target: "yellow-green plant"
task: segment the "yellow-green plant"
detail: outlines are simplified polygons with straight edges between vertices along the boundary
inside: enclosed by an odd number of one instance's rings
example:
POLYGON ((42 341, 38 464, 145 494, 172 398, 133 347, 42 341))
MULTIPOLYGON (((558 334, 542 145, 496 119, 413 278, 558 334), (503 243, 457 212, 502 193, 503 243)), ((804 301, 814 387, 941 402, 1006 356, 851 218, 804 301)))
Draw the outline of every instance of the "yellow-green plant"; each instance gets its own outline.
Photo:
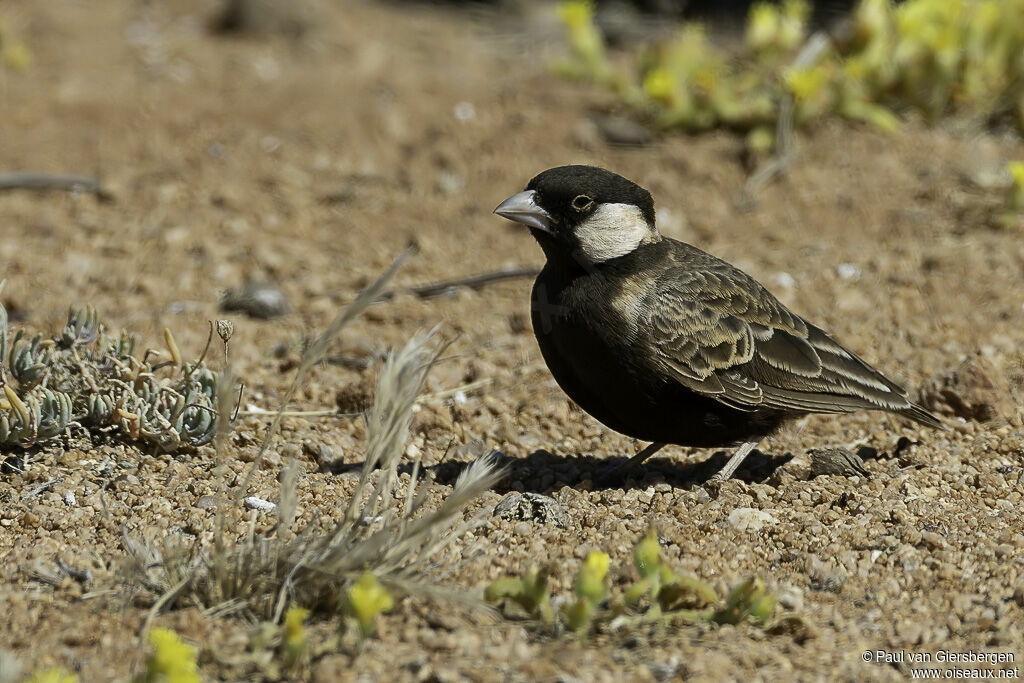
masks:
POLYGON ((595 612, 608 596, 609 581, 608 572, 610 561, 610 557, 605 553, 598 551, 591 551, 585 560, 574 582, 575 601, 568 609, 566 615, 566 623, 569 629, 577 633, 582 634, 589 631, 595 612))
POLYGON ((532 565, 523 577, 503 577, 491 583, 485 591, 485 598, 488 602, 495 603, 509 601, 521 607, 529 617, 536 619, 547 625, 552 625, 555 621, 555 613, 550 602, 548 579, 548 571, 532 565))
POLYGON ((1019 226, 1024 218, 1024 161, 1011 161, 1007 167, 1010 177, 1010 181, 1003 204, 997 211, 995 217, 995 222, 998 227, 1009 228, 1019 226))
POLYGON ((772 616, 777 603, 776 597, 766 591, 763 581, 757 578, 752 578, 742 582, 731 589, 724 606, 714 612, 711 619, 720 624, 735 624, 746 622, 760 626, 766 625, 772 616))
POLYGON ((149 635, 149 641, 153 651, 146 660, 144 670, 135 679, 135 683, 199 683, 200 679, 198 674, 197 653, 195 648, 182 641, 174 631, 164 628, 154 628, 149 635))
POLYGON ((752 578, 738 583, 723 600, 712 587, 694 576, 673 571, 662 558, 657 533, 652 529, 634 548, 634 564, 640 578, 618 595, 610 595, 609 556, 601 551, 591 551, 577 574, 574 584, 575 599, 559 614, 552 608, 547 573, 533 566, 523 577, 503 577, 489 585, 484 598, 491 603, 511 602, 519 606, 529 618, 558 633, 563 627, 582 637, 605 625, 653 622, 665 622, 735 624, 746 623, 763 628, 772 628, 786 620, 800 621, 792 615, 774 618, 776 601, 760 579, 752 578))
POLYGON ((354 620, 361 635, 365 637, 373 634, 376 629, 376 623, 379 616, 390 611, 394 605, 394 601, 391 595, 372 573, 367 570, 349 589, 345 599, 344 610, 345 614, 354 620))
POLYGON ((0 66, 4 66, 13 71, 24 72, 31 68, 33 61, 32 52, 24 42, 12 37, 2 22, 0 22, 0 66))
POLYGON ((293 606, 286 611, 284 618, 284 633, 280 648, 286 668, 290 670, 299 666, 306 660, 309 649, 308 639, 304 626, 304 621, 309 614, 309 609, 293 606))
POLYGON ((594 9, 592 3, 587 0, 569 0, 559 4, 557 9, 559 16, 565 27, 571 53, 569 59, 557 65, 564 75, 574 78, 603 82, 608 82, 610 78, 610 70, 603 36, 593 21, 594 9))
POLYGON ((634 548, 634 564, 641 578, 626 590, 624 597, 627 604, 636 607, 645 596, 651 603, 654 614, 678 612, 682 616, 691 620, 702 620, 708 618, 710 613, 699 613, 692 610, 712 604, 718 600, 716 592, 707 584, 691 575, 675 573, 662 559, 656 530, 651 528, 648 533, 634 548))
POLYGON ((79 678, 76 674, 72 673, 61 667, 54 667, 34 672, 25 679, 23 683, 79 683, 79 678))
POLYGON ((663 127, 697 131, 721 126, 756 132, 748 138, 752 146, 762 150, 771 140, 766 131, 776 122, 784 100, 792 97, 796 126, 830 114, 860 120, 888 132, 899 125, 898 113, 912 108, 933 122, 947 116, 965 117, 984 123, 1005 119, 1024 129, 1024 0, 908 0, 897 5, 890 0, 861 0, 852 13, 849 29, 828 42, 826 49, 806 54, 808 4, 803 0, 787 0, 780 5, 756 2, 750 10, 742 48, 729 52, 712 44, 699 24, 684 24, 675 38, 643 49, 628 71, 609 79, 608 56, 589 7, 575 0, 562 5, 562 15, 577 66, 573 75, 613 86, 629 104, 637 106, 663 127))

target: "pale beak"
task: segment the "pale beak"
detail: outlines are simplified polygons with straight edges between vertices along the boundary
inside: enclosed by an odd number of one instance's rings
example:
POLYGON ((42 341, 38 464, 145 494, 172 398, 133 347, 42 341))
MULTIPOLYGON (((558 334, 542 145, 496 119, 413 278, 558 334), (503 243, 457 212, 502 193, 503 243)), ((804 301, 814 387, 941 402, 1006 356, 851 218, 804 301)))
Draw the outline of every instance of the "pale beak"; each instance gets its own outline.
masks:
POLYGON ((516 194, 503 201, 494 211, 494 213, 505 218, 548 233, 552 232, 551 226, 553 222, 551 215, 535 202, 536 192, 532 190, 528 190, 516 194))

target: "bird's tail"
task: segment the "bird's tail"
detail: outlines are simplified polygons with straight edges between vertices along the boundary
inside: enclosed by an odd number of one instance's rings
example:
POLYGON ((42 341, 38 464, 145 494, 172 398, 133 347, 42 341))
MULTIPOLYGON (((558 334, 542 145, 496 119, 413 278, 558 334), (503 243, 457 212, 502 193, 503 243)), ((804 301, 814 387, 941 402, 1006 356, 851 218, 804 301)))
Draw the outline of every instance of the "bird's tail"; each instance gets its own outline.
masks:
POLYGON ((947 430, 948 428, 939 418, 917 404, 911 403, 909 407, 896 411, 901 415, 929 427, 942 430, 947 430))

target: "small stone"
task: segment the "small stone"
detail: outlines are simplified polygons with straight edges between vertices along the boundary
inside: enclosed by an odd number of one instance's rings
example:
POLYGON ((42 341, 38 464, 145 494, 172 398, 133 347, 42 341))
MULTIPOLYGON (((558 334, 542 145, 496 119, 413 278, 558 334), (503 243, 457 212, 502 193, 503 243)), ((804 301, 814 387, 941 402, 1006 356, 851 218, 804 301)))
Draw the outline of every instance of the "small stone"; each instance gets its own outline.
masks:
POLYGON ((940 549, 946 546, 945 539, 939 534, 933 531, 921 531, 921 539, 923 543, 931 549, 940 549))
POLYGON ((1006 376, 988 359, 979 354, 965 360, 952 374, 930 380, 922 392, 922 402, 926 407, 939 413, 981 422, 989 421, 1013 413, 1013 402, 1006 376))
POLYGON ((361 378, 340 388, 335 396, 335 402, 339 412, 351 414, 364 412, 372 406, 376 388, 376 380, 369 374, 365 374, 361 378))
POLYGON ((652 676, 657 681, 666 681, 674 679, 682 664, 681 658, 677 655, 672 655, 669 659, 662 661, 647 661, 646 665, 652 676))
POLYGON ((196 507, 199 509, 208 509, 215 508, 222 504, 229 502, 228 500, 220 496, 214 495, 204 495, 199 498, 196 503, 196 507))
POLYGON ((861 269, 857 264, 851 263, 842 263, 836 266, 836 273, 841 279, 848 280, 855 280, 859 278, 861 274, 861 269))
POLYGON ((255 496, 251 496, 244 499, 244 503, 247 508, 262 511, 266 511, 273 510, 276 506, 273 502, 267 501, 255 496))
POLYGON ((1012 599, 1018 607, 1024 608, 1024 584, 1022 584, 1017 586, 1013 593, 1012 599))
POLYGON ((922 633, 922 626, 916 622, 907 620, 903 620, 896 623, 896 632, 905 645, 911 646, 916 645, 921 641, 922 633))
POLYGON ((508 494, 496 504, 493 512, 494 516, 509 520, 535 521, 544 524, 553 524, 559 527, 568 527, 571 523, 571 518, 566 507, 551 497, 531 492, 514 492, 508 494))
POLYGON ((63 501, 67 506, 72 507, 77 506, 77 500, 74 492, 69 490, 64 493, 63 497, 63 501))
POLYGON ((832 448, 830 449, 810 449, 806 454, 796 456, 779 468, 782 472, 791 474, 795 479, 805 481, 824 475, 833 475, 849 477, 858 476, 866 478, 870 476, 859 456, 844 448, 832 448))
POLYGON ((835 475, 849 477, 855 476, 870 477, 869 473, 864 466, 863 460, 857 455, 844 448, 834 448, 830 449, 813 449, 808 452, 811 462, 810 474, 812 478, 823 475, 835 475))
POLYGON ((341 460, 343 455, 340 449, 322 443, 318 448, 316 454, 316 461, 321 467, 328 468, 336 466, 341 460))
POLYGON ((241 287, 227 290, 221 298, 221 311, 240 311, 253 318, 262 319, 272 319, 286 314, 291 308, 287 297, 279 287, 267 281, 259 279, 249 279, 241 287))
POLYGON ((654 140, 654 136, 649 128, 631 119, 622 116, 604 115, 592 115, 591 120, 604 140, 610 144, 632 146, 642 146, 648 144, 654 140))
POLYGON ((116 485, 122 485, 125 487, 135 487, 139 485, 140 481, 138 477, 132 474, 122 474, 113 479, 113 483, 116 485))
POLYGON ((437 175, 435 185, 438 192, 443 195, 451 195, 462 191, 465 186, 465 181, 461 176, 448 169, 443 169, 437 175))
POLYGON ((775 592, 779 605, 787 611, 798 612, 802 611, 804 604, 803 592, 797 587, 790 585, 785 585, 778 588, 775 592))
POLYGON ((0 465, 0 472, 7 475, 20 474, 25 471, 25 465, 24 460, 21 456, 15 455, 6 457, 0 465))
POLYGON ((767 523, 773 523, 777 521, 771 513, 753 508, 737 508, 729 514, 728 520, 730 524, 739 531, 757 532, 767 523))
POLYGON ((508 323, 510 331, 514 334, 521 334, 529 332, 532 330, 532 324, 529 316, 522 312, 513 312, 508 318, 508 323))
POLYGON ((1013 179, 1006 163, 1003 159, 1003 149, 991 140, 982 140, 972 146, 972 153, 966 156, 960 169, 960 175, 962 181, 982 190, 1004 190, 1012 186, 1013 179))

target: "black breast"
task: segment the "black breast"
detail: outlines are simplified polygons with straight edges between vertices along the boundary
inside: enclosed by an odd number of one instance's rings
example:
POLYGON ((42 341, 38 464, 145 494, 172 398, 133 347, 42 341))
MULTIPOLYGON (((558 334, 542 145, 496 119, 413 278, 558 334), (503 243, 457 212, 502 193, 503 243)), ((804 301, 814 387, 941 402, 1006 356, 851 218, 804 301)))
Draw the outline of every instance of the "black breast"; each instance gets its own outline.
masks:
POLYGON ((760 438, 775 430, 787 415, 778 411, 741 411, 724 405, 712 398, 693 392, 665 375, 652 371, 644 346, 638 343, 628 312, 617 305, 631 271, 646 265, 629 263, 628 256, 590 271, 553 266, 550 261, 535 282, 532 298, 532 322, 541 352, 557 383, 574 402, 607 427, 637 439, 699 447, 726 446, 760 438))

